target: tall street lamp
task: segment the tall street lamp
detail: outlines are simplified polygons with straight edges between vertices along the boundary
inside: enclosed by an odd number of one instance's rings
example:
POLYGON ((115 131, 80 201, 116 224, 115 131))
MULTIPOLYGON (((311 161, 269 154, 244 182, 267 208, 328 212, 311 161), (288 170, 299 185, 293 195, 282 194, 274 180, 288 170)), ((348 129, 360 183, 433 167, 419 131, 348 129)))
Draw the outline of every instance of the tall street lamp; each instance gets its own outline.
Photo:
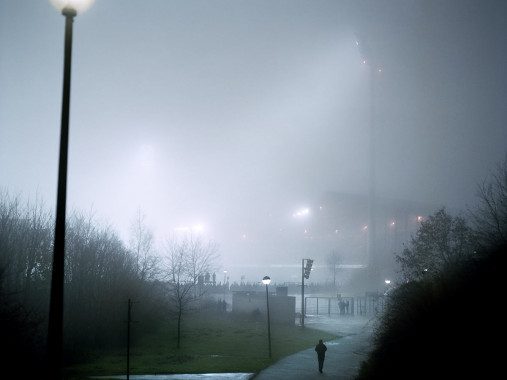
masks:
POLYGON ((271 343, 270 324, 270 317, 269 304, 269 300, 268 285, 270 284, 271 280, 269 276, 265 276, 262 281, 266 286, 266 293, 267 311, 267 315, 268 335, 269 355, 269 358, 273 357, 272 356, 271 347, 271 343))
POLYGON ((370 70, 370 101, 369 154, 369 178, 368 201, 368 218, 367 231, 368 235, 367 246, 368 265, 370 280, 370 285, 375 286, 378 275, 378 262, 375 251, 376 229, 376 173, 375 169, 376 151, 375 141, 376 129, 376 83, 378 76, 383 70, 372 62, 372 54, 364 39, 357 37, 356 42, 361 57, 362 63, 368 66, 370 70))
POLYGON ((65 29, 63 89, 61 123, 58 182, 53 262, 52 267, 52 274, 48 331, 46 366, 46 379, 57 379, 61 378, 63 330, 63 308, 65 248, 66 189, 67 183, 67 174, 69 127, 70 90, 71 68, 72 35, 73 19, 79 13, 85 11, 95 0, 49 0, 66 18, 65 29))

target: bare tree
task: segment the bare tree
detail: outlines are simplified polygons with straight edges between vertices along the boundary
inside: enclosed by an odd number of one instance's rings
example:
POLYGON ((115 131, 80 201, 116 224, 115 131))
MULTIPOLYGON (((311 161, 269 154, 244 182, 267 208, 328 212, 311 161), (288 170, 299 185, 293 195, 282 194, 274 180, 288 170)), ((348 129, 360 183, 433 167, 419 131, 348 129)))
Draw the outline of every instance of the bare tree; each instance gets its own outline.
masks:
POLYGON ((53 221, 50 213, 44 208, 44 204, 38 196, 33 203, 27 202, 25 206, 21 204, 19 196, 12 197, 6 192, 0 190, 0 266, 4 272, 4 286, 16 293, 22 302, 33 301, 41 307, 41 298, 37 291, 48 287, 51 270, 52 236, 52 225, 53 221))
POLYGON ((491 172, 490 178, 479 185, 477 194, 480 200, 479 204, 471 213, 475 231, 476 231, 480 244, 487 248, 497 246, 507 246, 507 153, 502 164, 497 165, 494 171, 491 172))
POLYGON ((142 281, 154 279, 157 275, 158 263, 158 257, 153 253, 154 236, 151 230, 146 226, 145 219, 145 215, 138 209, 134 220, 131 224, 130 230, 131 234, 129 246, 136 260, 136 271, 138 278, 142 281))
POLYGON ((187 255, 188 273, 193 285, 194 293, 194 298, 197 298, 203 295, 204 289, 202 286, 203 282, 198 279, 204 279, 205 275, 215 269, 214 266, 218 259, 218 250, 219 248, 217 243, 211 240, 205 241, 201 238, 190 235, 186 239, 186 244, 188 253, 187 255))
POLYGON ((174 237, 168 241, 165 247, 166 255, 165 257, 170 301, 173 306, 173 313, 177 321, 177 348, 180 348, 181 338, 181 326, 184 315, 192 310, 193 307, 203 294, 203 289, 200 285, 199 278, 204 277, 206 273, 211 271, 218 257, 218 245, 212 241, 205 242, 201 236, 195 236, 190 234, 178 239, 174 237))
MULTIPOLYGON (((65 297, 65 324, 64 342, 67 347, 79 347, 79 350, 67 350, 66 355, 78 354, 82 350, 123 341, 123 327, 117 322, 124 318, 123 307, 129 298, 144 300, 136 313, 152 327, 156 322, 157 312, 161 307, 160 300, 151 294, 155 282, 141 280, 138 275, 138 265, 147 255, 141 255, 141 261, 129 250, 110 226, 101 226, 92 215, 73 212, 66 222, 65 297)), ((11 196, 0 187, 0 313, 9 296, 9 304, 23 309, 21 314, 12 314, 14 319, 21 316, 28 322, 39 325, 47 313, 50 285, 54 219, 39 197, 33 202, 22 202, 19 196, 11 196)), ((10 328, 4 323, 0 335, 4 336, 10 328)), ((146 269, 143 273, 152 273, 146 269)), ((11 336, 16 337, 16 332, 11 336)))
POLYGON ((173 312, 177 320, 177 348, 180 348, 181 334, 181 325, 184 312, 187 312, 193 300, 192 294, 193 284, 188 277, 188 272, 186 266, 185 249, 176 245, 172 245, 168 248, 167 257, 167 267, 169 278, 169 283, 168 281, 170 304, 174 306, 173 312))
POLYGON ((74 346, 78 343, 85 347, 117 341, 120 331, 117 321, 123 318, 123 304, 130 298, 135 298, 139 287, 136 278, 134 258, 114 230, 107 226, 100 226, 91 215, 85 215, 74 212, 67 225, 66 268, 66 294, 65 303, 66 333, 66 344, 74 346))

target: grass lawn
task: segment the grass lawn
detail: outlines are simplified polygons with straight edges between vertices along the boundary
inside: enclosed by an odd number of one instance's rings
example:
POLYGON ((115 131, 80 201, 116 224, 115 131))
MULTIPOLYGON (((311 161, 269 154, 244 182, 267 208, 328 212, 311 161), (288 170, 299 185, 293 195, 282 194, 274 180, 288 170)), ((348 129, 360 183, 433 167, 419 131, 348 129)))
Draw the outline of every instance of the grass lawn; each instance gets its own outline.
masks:
MULTIPOLYGON (((336 338, 337 336, 319 331, 294 325, 271 324, 271 339, 272 359, 269 358, 267 326, 266 321, 257 321, 236 319, 229 315, 218 317, 208 316, 204 318, 189 316, 183 321, 181 347, 176 349, 176 326, 174 322, 166 325, 158 332, 133 339, 130 350, 130 374, 210 373, 231 372, 258 372, 282 358, 299 351, 315 346, 319 339, 328 340, 336 338)), ((69 380, 85 379, 89 376, 116 375, 126 375, 126 348, 94 353, 89 362, 65 368, 65 378, 69 380)))

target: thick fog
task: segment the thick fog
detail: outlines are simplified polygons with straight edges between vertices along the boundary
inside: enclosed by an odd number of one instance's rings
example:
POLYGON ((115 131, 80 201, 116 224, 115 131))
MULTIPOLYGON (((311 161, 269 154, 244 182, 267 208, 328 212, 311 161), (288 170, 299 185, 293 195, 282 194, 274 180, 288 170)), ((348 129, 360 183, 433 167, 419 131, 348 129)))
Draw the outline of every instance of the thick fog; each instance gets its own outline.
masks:
MULTIPOLYGON (((280 281, 298 280, 299 266, 303 257, 324 256, 330 249, 347 250, 347 246, 316 246, 297 236, 305 227, 295 213, 308 208, 307 218, 314 217, 327 193, 368 196, 372 137, 374 142, 375 188, 377 197, 461 210, 474 204, 477 186, 507 153, 507 3, 501 0, 359 1, 270 0, 234 1, 97 0, 89 10, 74 19, 68 183, 68 211, 81 210, 112 226, 127 242, 130 224, 140 208, 159 243, 183 227, 201 226, 203 234, 219 242, 221 258, 218 280, 225 269, 231 281, 258 281, 267 273, 276 282, 277 266, 295 268, 280 281), (374 128, 371 134, 372 109, 374 128)), ((20 0, 0 2, 0 187, 34 200, 39 195, 52 210, 55 205, 62 93, 64 18, 46 1, 20 0)), ((364 264, 363 256, 344 264, 364 264)))

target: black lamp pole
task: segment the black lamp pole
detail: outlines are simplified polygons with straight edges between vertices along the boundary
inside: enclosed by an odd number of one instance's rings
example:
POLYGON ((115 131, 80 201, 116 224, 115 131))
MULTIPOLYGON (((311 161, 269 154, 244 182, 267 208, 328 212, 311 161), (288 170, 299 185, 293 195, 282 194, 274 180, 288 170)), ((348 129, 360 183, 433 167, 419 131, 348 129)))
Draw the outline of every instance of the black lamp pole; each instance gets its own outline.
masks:
POLYGON ((65 43, 63 91, 59 162, 57 200, 52 275, 47 346, 46 369, 46 379, 61 379, 63 330, 63 308, 64 286, 65 240, 66 199, 68 152, 69 128, 70 90, 72 40, 73 20, 77 13, 74 9, 66 8, 61 12, 66 17, 65 30, 65 43))

